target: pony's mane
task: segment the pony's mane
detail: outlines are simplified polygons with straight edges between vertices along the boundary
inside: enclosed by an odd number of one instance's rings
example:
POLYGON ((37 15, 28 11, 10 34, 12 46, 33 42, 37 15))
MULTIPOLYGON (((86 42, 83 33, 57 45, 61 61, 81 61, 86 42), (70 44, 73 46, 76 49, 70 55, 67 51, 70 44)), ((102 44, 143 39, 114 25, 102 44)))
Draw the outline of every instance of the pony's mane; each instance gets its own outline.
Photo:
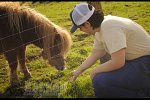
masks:
POLYGON ((48 18, 36 11, 32 8, 25 6, 21 6, 19 2, 0 2, 0 9, 5 9, 7 12, 8 16, 8 20, 11 30, 13 31, 15 27, 17 29, 18 33, 22 31, 23 31, 21 26, 22 26, 23 23, 21 21, 24 15, 27 18, 28 22, 32 22, 34 25, 33 29, 34 27, 38 33, 39 32, 43 38, 43 49, 48 59, 52 58, 51 57, 51 54, 49 49, 51 49, 54 45, 54 41, 56 34, 59 34, 61 38, 61 52, 64 56, 71 46, 72 42, 71 38, 70 33, 60 27, 49 20, 48 18))

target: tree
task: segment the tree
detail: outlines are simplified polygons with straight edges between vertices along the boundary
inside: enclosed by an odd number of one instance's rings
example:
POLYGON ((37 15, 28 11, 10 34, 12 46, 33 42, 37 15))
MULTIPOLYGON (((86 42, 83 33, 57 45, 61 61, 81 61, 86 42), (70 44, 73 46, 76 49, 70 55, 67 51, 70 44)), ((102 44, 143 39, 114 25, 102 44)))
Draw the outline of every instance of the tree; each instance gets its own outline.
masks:
POLYGON ((101 3, 99 1, 95 2, 87 1, 88 4, 90 4, 95 7, 96 10, 101 10, 102 11, 101 3))
MULTIPOLYGON (((101 3, 98 1, 95 2, 87 1, 88 4, 90 4, 95 7, 96 10, 104 11, 102 9, 101 3)), ((101 58, 100 59, 101 64, 106 62, 106 61, 110 60, 111 56, 107 53, 101 58)))

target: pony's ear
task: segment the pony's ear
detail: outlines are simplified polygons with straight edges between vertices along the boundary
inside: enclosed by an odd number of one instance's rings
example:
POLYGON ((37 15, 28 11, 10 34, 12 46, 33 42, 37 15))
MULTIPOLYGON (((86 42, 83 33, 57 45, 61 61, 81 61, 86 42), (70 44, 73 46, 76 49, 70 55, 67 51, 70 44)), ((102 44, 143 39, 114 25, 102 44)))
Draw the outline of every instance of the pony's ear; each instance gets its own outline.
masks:
POLYGON ((54 34, 58 34, 58 32, 56 28, 54 27, 53 28, 55 29, 52 31, 56 33, 54 34))
POLYGON ((61 39, 60 34, 56 34, 55 37, 55 41, 54 39, 55 42, 53 43, 57 44, 61 43, 61 39))
POLYGON ((60 35, 58 34, 56 34, 55 37, 56 40, 60 38, 60 35))
POLYGON ((60 38, 60 34, 58 32, 56 28, 54 28, 55 36, 55 40, 59 40, 60 38))
POLYGON ((56 40, 59 40, 60 38, 60 34, 56 34, 55 37, 56 40))

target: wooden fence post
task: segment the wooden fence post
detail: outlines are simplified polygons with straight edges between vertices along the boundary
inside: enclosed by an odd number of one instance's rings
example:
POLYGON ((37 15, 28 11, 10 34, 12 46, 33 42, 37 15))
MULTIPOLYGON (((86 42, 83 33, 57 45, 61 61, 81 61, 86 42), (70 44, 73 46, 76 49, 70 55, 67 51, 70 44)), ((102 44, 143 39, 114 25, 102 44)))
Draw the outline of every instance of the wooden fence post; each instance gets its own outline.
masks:
POLYGON ((96 1, 93 2, 91 1, 87 1, 88 4, 90 4, 95 7, 96 10, 101 10, 102 11, 101 3, 98 1, 94 2, 96 1))

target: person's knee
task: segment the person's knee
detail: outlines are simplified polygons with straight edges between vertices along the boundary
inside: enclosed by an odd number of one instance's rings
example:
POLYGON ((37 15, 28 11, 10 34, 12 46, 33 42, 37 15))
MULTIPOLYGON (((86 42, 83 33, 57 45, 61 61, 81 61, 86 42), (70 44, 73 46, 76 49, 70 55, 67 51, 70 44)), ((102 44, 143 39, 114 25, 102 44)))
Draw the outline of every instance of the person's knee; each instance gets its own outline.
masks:
POLYGON ((103 78, 105 77, 101 74, 99 74, 97 75, 92 79, 92 83, 95 89, 96 88, 100 88, 98 89, 102 88, 105 88, 111 84, 108 82, 106 78, 103 78))
POLYGON ((92 83, 94 87, 95 86, 97 82, 97 77, 96 76, 92 79, 92 83))
POLYGON ((105 78, 103 74, 99 75, 101 74, 99 74, 95 76, 92 81, 93 86, 95 94, 95 95, 98 99, 99 98, 103 97, 101 98, 106 97, 107 97, 107 96, 109 89, 108 88, 110 84, 108 82, 105 78))

